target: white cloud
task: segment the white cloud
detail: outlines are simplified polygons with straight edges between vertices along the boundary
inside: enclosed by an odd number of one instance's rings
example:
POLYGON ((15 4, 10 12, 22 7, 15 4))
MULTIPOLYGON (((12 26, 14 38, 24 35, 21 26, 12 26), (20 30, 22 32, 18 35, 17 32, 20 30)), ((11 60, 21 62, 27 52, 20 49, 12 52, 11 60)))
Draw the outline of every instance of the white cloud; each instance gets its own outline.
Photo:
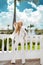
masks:
POLYGON ((16 1, 18 7, 20 5, 19 1, 16 1))
POLYGON ((43 23, 43 5, 39 5, 37 8, 37 10, 33 12, 33 10, 31 9, 26 9, 22 12, 20 12, 17 8, 17 18, 16 16, 17 21, 23 20, 22 21, 26 27, 27 26, 30 24, 33 24, 37 27, 42 28, 42 26, 41 26, 43 23))
POLYGON ((37 7, 32 1, 27 3, 29 4, 33 7, 37 9, 37 7))
POLYGON ((12 5, 8 5, 8 10, 10 11, 14 11, 14 3, 10 4, 12 5))
POLYGON ((14 0, 7 0, 8 5, 12 5, 10 4, 14 3, 14 0))
POLYGON ((0 17, 1 15, 0 20, 1 25, 2 23, 1 27, 5 29, 6 29, 8 24, 10 25, 10 29, 12 29, 12 25, 13 19, 13 14, 11 12, 7 12, 6 14, 6 12, 2 12, 1 14, 0 12, 0 17))
POLYGON ((8 10, 12 12, 14 11, 14 0, 7 0, 8 6, 8 10))
POLYGON ((37 8, 38 10, 43 11, 43 5, 39 5, 37 8))
MULTIPOLYGON (((16 16, 17 14, 16 18, 18 22, 20 20, 21 21, 22 20, 25 26, 29 26, 27 25, 32 24, 36 25, 36 27, 38 27, 42 28, 43 27, 39 26, 43 24, 43 5, 39 5, 38 8, 33 2, 29 3, 33 6, 31 7, 35 7, 37 10, 33 12, 33 9, 32 8, 28 9, 27 8, 22 12, 18 11, 20 10, 16 8, 16 14, 17 12, 16 16)), ((8 8, 9 12, 1 12, 0 15, 0 29, 5 28, 3 29, 7 29, 7 25, 9 24, 11 29, 12 27, 13 18, 14 10, 14 4, 13 0, 8 0, 8 8)), ((18 2, 18 7, 20 5, 18 2)))
POLYGON ((0 21, 0 30, 2 27, 2 23, 0 21))
POLYGON ((0 24, 0 29, 7 29, 7 26, 9 23, 10 27, 8 28, 12 29, 13 16, 14 12, 14 0, 7 0, 8 6, 8 10, 10 11, 6 12, 1 12, 0 15, 0 22, 1 26, 0 24))

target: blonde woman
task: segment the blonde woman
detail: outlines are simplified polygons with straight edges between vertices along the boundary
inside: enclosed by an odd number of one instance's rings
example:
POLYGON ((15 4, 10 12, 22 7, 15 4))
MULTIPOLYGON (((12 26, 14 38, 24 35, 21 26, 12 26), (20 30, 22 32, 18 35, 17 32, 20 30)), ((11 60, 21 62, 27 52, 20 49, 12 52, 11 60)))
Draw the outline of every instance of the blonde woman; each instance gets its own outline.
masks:
POLYGON ((15 44, 13 45, 14 49, 13 47, 14 51, 13 50, 14 55, 13 53, 12 63, 15 63, 15 51, 14 53, 15 49, 16 47, 17 49, 18 43, 21 43, 22 49, 21 56, 22 54, 22 63, 25 63, 25 59, 24 50, 23 46, 24 48, 24 43, 26 39, 26 35, 27 35, 26 31, 22 28, 23 24, 20 20, 19 22, 15 23, 14 24, 15 30, 12 35, 14 37, 11 37, 15 40, 15 44))

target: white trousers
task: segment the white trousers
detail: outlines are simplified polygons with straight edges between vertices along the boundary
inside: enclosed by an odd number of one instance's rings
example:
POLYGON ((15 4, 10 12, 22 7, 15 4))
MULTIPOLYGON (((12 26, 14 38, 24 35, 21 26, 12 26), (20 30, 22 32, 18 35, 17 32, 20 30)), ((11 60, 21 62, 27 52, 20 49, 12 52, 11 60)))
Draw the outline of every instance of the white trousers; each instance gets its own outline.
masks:
POLYGON ((25 63, 25 57, 24 46, 24 40, 19 40, 15 42, 15 45, 13 42, 13 50, 11 63, 15 63, 16 59, 16 55, 15 57, 16 53, 16 51, 19 43, 21 43, 22 48, 21 51, 21 55, 19 55, 23 58, 20 59, 22 59, 22 63, 25 63), (16 50, 15 51, 15 49, 16 49, 16 50))

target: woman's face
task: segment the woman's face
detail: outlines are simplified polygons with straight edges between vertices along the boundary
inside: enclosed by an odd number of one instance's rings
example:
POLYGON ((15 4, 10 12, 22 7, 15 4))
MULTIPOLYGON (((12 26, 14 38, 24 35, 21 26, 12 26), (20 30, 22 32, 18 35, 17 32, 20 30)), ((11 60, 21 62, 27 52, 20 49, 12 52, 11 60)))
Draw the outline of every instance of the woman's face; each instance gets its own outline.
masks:
POLYGON ((18 22, 18 26, 21 28, 23 24, 22 22, 18 22))
POLYGON ((15 21, 14 25, 15 31, 18 27, 18 25, 15 21))
POLYGON ((23 24, 22 22, 21 22, 16 23, 15 21, 14 26, 15 30, 17 30, 19 26, 20 30, 23 24))

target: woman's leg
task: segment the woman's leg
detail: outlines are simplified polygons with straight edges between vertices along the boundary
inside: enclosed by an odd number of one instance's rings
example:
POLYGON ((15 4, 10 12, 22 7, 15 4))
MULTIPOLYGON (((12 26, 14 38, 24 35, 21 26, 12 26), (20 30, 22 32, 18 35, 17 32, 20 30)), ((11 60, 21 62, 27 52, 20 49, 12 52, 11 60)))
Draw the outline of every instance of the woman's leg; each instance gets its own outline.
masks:
POLYGON ((11 55, 13 55, 12 59, 12 63, 15 63, 16 59, 16 57, 17 45, 18 45, 16 41, 15 44, 13 46, 13 54, 11 55))

